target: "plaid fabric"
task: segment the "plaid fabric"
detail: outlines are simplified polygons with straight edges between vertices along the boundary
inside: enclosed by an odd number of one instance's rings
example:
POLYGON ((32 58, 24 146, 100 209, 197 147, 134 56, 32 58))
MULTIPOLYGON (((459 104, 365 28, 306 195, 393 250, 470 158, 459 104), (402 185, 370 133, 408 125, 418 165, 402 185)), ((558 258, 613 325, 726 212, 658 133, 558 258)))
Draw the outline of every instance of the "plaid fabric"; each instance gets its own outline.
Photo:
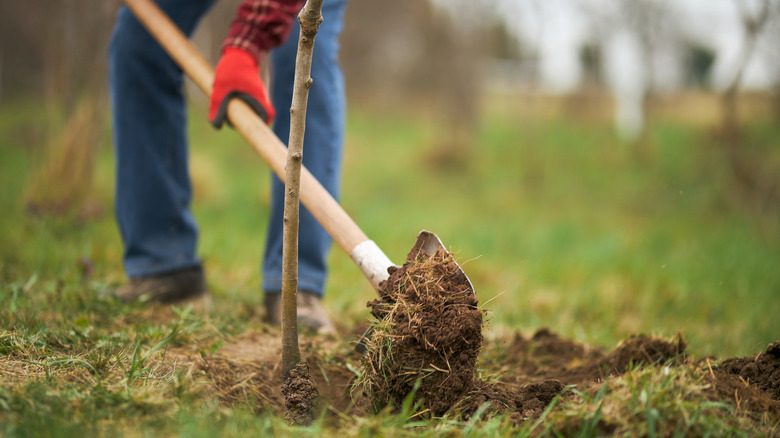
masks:
POLYGON ((229 33, 221 48, 236 47, 246 50, 259 59, 262 53, 282 44, 288 36, 294 19, 304 4, 306 0, 244 0, 237 10, 236 16, 232 22, 229 33))

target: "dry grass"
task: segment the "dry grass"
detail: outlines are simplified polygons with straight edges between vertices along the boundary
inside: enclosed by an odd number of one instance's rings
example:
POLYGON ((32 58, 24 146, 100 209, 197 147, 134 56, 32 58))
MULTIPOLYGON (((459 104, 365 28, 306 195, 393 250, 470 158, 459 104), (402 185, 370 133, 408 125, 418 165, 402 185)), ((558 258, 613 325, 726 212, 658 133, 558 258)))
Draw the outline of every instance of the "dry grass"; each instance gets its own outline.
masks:
POLYGON ((105 120, 104 112, 97 98, 89 97, 81 100, 69 116, 61 129, 51 133, 46 149, 46 160, 31 177, 26 196, 26 211, 36 214, 63 215, 77 211, 83 216, 90 216, 95 214, 93 205, 87 202, 92 186, 98 145, 105 120))

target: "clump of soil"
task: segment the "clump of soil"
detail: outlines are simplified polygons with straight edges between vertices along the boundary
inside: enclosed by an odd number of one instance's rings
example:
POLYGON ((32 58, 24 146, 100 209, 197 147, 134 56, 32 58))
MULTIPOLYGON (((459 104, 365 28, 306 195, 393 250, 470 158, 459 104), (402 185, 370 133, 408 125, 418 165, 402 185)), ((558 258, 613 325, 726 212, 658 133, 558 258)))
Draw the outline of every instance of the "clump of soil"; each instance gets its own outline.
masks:
POLYGON ((302 361, 289 371, 285 377, 282 387, 282 393, 285 397, 286 419, 292 425, 306 426, 311 424, 315 417, 317 406, 318 392, 310 377, 309 367, 307 363, 302 361))
POLYGON ((722 373, 727 373, 739 378, 752 385, 757 387, 768 394, 774 400, 780 400, 780 340, 769 345, 766 350, 753 357, 732 358, 724 360, 720 363, 719 370, 722 373))
POLYGON ((380 284, 380 298, 368 303, 372 314, 376 318, 364 362, 366 370, 366 388, 372 401, 378 406, 391 405, 399 409, 407 396, 419 385, 414 396, 424 409, 434 415, 443 415, 474 386, 476 361, 482 345, 482 312, 478 307, 478 301, 468 281, 450 254, 440 248, 434 256, 428 256, 419 248, 413 248, 402 267, 389 269, 390 278, 380 284))
POLYGON ((632 336, 623 342, 602 361, 599 368, 603 371, 607 371, 611 375, 619 375, 624 373, 634 366, 665 364, 670 362, 681 363, 687 360, 685 352, 687 344, 680 334, 672 341, 640 334, 632 336))
POLYGON ((557 379, 538 382, 522 387, 481 381, 476 375, 476 364, 483 342, 482 331, 483 315, 471 285, 449 252, 440 249, 431 257, 415 246, 407 257, 407 261, 401 268, 389 268, 390 277, 380 284, 380 298, 368 303, 372 314, 376 319, 364 363, 367 394, 378 408, 389 405, 399 409, 410 394, 426 415, 438 416, 453 412, 467 419, 483 405, 489 402, 487 413, 507 413, 518 420, 539 415, 555 396, 565 388, 557 379))
POLYGON ((554 398, 564 390, 564 386, 559 380, 548 379, 540 382, 534 383, 519 387, 500 382, 496 383, 488 383, 479 379, 470 391, 452 407, 452 411, 459 412, 466 418, 470 417, 475 411, 485 404, 489 404, 484 414, 490 415, 501 414, 508 414, 513 421, 518 423, 528 418, 535 418, 541 415, 554 398))
POLYGON ((741 379, 738 375, 730 374, 723 372, 714 372, 705 377, 710 386, 706 391, 707 398, 714 401, 729 400, 733 402, 739 410, 755 413, 767 413, 776 419, 780 420, 780 402, 774 400, 765 392, 741 379))
POLYGON ((687 359, 686 352, 687 344, 680 334, 671 340, 643 335, 634 335, 623 341, 610 351, 565 339, 545 328, 540 328, 528 340, 518 333, 508 347, 506 356, 500 362, 513 365, 512 369, 504 371, 512 373, 505 378, 508 382, 520 383, 542 379, 554 379, 566 384, 577 384, 601 381, 609 377, 622 375, 632 367, 657 364, 684 363, 687 359))

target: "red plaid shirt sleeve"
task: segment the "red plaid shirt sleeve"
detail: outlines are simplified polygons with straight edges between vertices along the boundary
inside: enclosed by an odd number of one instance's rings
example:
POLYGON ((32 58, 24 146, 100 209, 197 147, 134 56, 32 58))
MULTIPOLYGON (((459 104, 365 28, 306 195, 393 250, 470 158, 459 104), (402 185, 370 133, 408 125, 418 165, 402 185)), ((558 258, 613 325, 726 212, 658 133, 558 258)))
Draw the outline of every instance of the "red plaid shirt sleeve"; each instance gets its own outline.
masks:
POLYGON ((246 50, 258 59, 262 53, 280 45, 287 39, 293 22, 306 0, 244 0, 238 9, 227 37, 223 44, 222 48, 231 47, 236 47, 246 50))

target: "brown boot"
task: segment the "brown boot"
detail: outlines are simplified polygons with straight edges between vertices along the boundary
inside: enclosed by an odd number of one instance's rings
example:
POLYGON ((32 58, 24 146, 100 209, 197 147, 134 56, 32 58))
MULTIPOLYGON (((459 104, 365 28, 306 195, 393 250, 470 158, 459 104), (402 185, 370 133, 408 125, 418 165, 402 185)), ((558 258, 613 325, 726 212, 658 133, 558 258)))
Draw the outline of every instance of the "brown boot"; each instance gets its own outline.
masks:
MULTIPOLYGON (((305 291, 299 291, 297 294, 297 321, 300 326, 306 329, 314 331, 320 334, 336 334, 335 328, 322 304, 320 299, 316 294, 305 291)), ((281 325, 281 293, 265 293, 265 303, 267 319, 270 324, 278 326, 281 325)))
POLYGON ((128 283, 110 292, 114 296, 126 303, 139 301, 169 304, 177 303, 200 297, 206 293, 205 276, 201 266, 178 270, 163 274, 131 278, 128 283))

